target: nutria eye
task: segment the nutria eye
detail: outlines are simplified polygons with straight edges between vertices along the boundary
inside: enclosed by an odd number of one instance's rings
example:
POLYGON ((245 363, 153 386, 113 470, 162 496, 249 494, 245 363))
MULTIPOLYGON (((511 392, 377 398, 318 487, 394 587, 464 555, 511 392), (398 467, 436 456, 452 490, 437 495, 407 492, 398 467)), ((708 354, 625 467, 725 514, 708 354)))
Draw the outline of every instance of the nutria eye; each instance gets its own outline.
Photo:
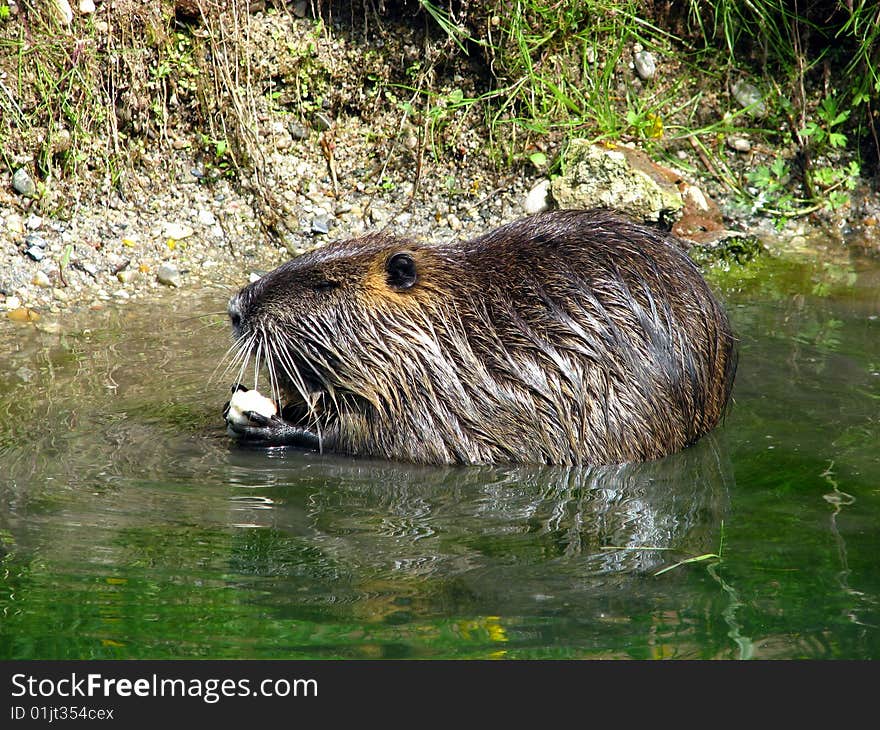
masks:
POLYGON ((323 280, 315 282, 312 286, 313 290, 317 292, 326 292, 337 288, 340 286, 339 282, 334 281, 330 280, 323 280))
POLYGON ((411 288, 417 281, 417 270, 415 261, 409 253, 401 252, 393 255, 387 260, 386 265, 387 282, 390 287, 400 290, 405 290, 411 288))

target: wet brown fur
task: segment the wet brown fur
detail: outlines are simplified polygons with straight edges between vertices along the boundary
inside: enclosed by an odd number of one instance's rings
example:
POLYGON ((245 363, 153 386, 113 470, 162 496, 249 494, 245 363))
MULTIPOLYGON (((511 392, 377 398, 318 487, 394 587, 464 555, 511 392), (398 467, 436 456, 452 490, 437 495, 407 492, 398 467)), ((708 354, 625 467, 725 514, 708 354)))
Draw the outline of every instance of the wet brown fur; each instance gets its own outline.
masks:
POLYGON ((661 231, 633 223, 605 210, 551 212, 528 217, 467 242, 433 245, 377 234, 333 244, 292 260, 243 289, 229 304, 241 360, 256 356, 268 363, 274 394, 286 401, 285 418, 317 435, 325 450, 425 463, 496 463, 602 464, 656 459, 690 445, 717 425, 728 403, 736 366, 735 342, 726 314, 676 240, 661 231), (389 261, 399 252, 407 252, 415 270, 395 273, 389 261))

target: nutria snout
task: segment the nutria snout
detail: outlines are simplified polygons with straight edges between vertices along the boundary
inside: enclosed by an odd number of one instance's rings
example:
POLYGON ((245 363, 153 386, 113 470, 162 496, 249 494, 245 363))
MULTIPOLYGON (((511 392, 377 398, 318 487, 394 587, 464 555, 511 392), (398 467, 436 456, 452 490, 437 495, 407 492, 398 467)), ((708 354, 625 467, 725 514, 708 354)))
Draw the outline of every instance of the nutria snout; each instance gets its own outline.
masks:
POLYGON ((724 310, 676 239, 660 230, 636 224, 606 210, 548 212, 525 218, 469 241, 431 245, 379 233, 333 244, 293 259, 239 291, 228 303, 234 338, 234 368, 266 369, 272 398, 284 407, 279 415, 250 414, 248 422, 229 422, 230 432, 243 439, 268 444, 298 444, 351 454, 427 463, 497 463, 603 464, 656 459, 693 443, 717 425, 728 403, 736 366, 735 340, 724 310))

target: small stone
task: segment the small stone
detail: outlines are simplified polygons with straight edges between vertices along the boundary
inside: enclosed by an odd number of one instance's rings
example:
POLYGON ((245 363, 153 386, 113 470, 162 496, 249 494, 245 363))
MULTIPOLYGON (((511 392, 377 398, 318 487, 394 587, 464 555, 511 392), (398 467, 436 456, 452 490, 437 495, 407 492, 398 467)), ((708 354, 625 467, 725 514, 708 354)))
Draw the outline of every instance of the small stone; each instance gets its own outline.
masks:
POLYGON ((311 231, 318 234, 325 234, 329 233, 333 221, 326 215, 319 215, 312 220, 311 231))
POLYGON ((70 132, 66 128, 62 128, 57 131, 52 140, 52 150, 54 154, 58 154, 69 151, 71 147, 72 141, 70 132))
POLYGON ((751 147, 750 141, 746 138, 732 135, 726 138, 726 143, 729 148, 737 152, 746 153, 750 151, 751 147))
POLYGON ((548 202, 550 187, 550 180, 545 178, 534 185, 528 193, 524 202, 524 210, 529 215, 545 211, 549 206, 548 202))
POLYGON ((65 25, 70 25, 73 19, 73 12, 68 1, 69 0, 52 0, 57 19, 65 25))
POLYGON ((180 287, 181 277, 179 270, 175 266, 168 264, 162 264, 157 270, 156 277, 158 282, 166 286, 175 287, 180 287))
POLYGON ((80 268, 94 279, 97 279, 98 271, 96 265, 90 262, 82 264, 80 268))
POLYGON ((123 284, 128 284, 132 282, 137 276, 138 272, 134 269, 125 269, 117 272, 116 277, 118 281, 123 284))
POLYGON ((293 121, 288 122, 288 132, 293 140, 305 140, 308 136, 308 130, 304 125, 297 121, 291 120, 293 121))
POLYGON ((124 289, 120 289, 113 292, 113 297, 120 299, 129 299, 131 295, 129 292, 124 289))
POLYGON ((42 217, 35 214, 30 214, 25 222, 26 228, 34 231, 39 229, 42 225, 43 221, 42 217))
POLYGON ((56 287, 52 289, 53 298, 61 302, 67 301, 68 297, 67 292, 63 289, 59 287, 56 287))
POLYGON ((197 215, 197 219, 199 223, 205 226, 211 226, 215 225, 217 221, 214 215, 211 211, 203 209, 199 211, 197 215))
POLYGON ((11 234, 20 234, 24 232, 24 223, 20 215, 13 213, 9 213, 6 218, 6 230, 11 234))
POLYGON ((4 302, 4 307, 9 311, 14 310, 21 307, 21 301, 19 297, 13 295, 6 298, 4 302))
POLYGON ((696 186, 688 184, 684 184, 682 191, 682 197, 689 209, 698 211, 702 213, 707 213, 710 209, 709 202, 704 193, 696 186))
POLYGON ((17 307, 19 308, 9 310, 7 315, 10 320, 20 322, 27 322, 39 320, 39 314, 30 308, 24 307, 17 307))
POLYGON ((109 25, 106 21, 102 20, 95 20, 94 23, 94 28, 97 33, 101 35, 108 33, 109 29, 109 25))
POLYGON ((32 198, 36 195, 36 185, 25 168, 20 168, 13 173, 12 185, 16 192, 25 197, 32 198))
POLYGON ((299 0, 293 4, 293 14, 298 18, 305 18, 307 13, 308 4, 306 0, 299 0))
POLYGON ((178 240, 184 239, 192 235, 194 231, 191 227, 173 222, 164 222, 162 225, 162 233, 163 237, 178 240))
POLYGON ((29 246, 35 246, 44 249, 47 247, 47 243, 45 239, 40 235, 36 233, 29 233, 25 238, 25 243, 29 246))
POLYGON ((37 246, 33 245, 26 250, 26 254, 35 261, 39 262, 45 257, 45 253, 42 247, 37 246))
POLYGON ((733 85, 731 90, 734 97, 743 108, 748 108, 751 115, 763 117, 766 113, 766 106, 762 98, 760 91, 752 84, 744 80, 740 80, 733 85))
POLYGON ((447 217, 447 222, 451 230, 457 232, 462 230, 463 226, 461 221, 455 213, 449 213, 447 217))
POLYGON ((634 53, 634 63, 635 71, 641 79, 646 81, 654 78, 656 71, 656 64, 652 54, 647 51, 642 50, 634 53))
POLYGON ((95 4, 93 0, 81 0, 79 4, 79 10, 81 14, 91 14, 95 12, 96 8, 95 4))
POLYGON ((50 288, 52 284, 51 280, 47 274, 41 270, 37 270, 33 276, 32 283, 36 286, 43 288, 50 288))

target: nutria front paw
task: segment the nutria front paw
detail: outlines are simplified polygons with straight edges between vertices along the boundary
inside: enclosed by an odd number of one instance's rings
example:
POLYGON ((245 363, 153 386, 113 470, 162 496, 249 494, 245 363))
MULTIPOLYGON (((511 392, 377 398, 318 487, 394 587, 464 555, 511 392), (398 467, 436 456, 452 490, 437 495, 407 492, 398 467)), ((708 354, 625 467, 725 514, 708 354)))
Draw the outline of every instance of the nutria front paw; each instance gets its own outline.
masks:
POLYGON ((289 423, 278 415, 278 408, 275 402, 267 398, 255 390, 248 390, 238 383, 233 389, 233 396, 224 406, 223 415, 227 425, 227 433, 232 437, 246 443, 267 446, 294 445, 317 449, 319 445, 317 437, 309 431, 289 423))

